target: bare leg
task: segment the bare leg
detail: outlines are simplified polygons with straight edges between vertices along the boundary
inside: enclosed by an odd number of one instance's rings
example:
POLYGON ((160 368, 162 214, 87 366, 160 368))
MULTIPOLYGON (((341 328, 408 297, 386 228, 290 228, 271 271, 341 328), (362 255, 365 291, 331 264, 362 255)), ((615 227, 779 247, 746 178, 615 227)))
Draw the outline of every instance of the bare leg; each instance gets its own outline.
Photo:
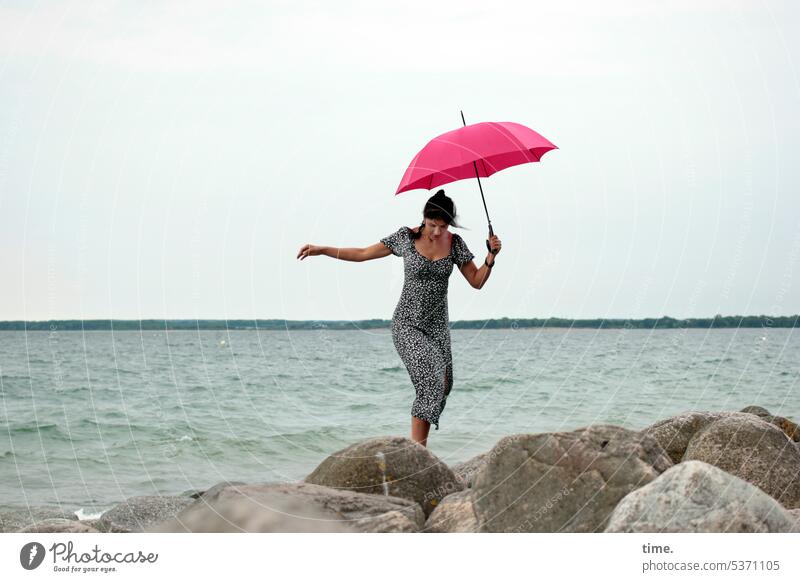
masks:
MULTIPOLYGON (((411 439, 427 447, 427 438, 429 434, 430 426, 431 426, 429 422, 418 418, 412 415, 411 439)), ((443 380, 445 388, 447 385, 447 372, 445 372, 443 380)))
POLYGON ((411 434, 411 439, 416 442, 418 442, 427 448, 427 439, 430 428, 430 423, 426 421, 413 416, 412 415, 411 434))

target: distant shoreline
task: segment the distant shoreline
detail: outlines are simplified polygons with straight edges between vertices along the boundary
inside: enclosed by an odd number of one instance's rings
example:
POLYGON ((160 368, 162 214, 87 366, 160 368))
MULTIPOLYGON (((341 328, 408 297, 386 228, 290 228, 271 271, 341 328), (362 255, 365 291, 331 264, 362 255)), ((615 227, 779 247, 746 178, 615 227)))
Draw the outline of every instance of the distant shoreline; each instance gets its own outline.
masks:
MULTIPOLYGON (((85 320, 0 321, 0 331, 158 331, 239 330, 260 331, 317 330, 324 329, 330 331, 344 330, 387 329, 391 326, 391 320, 378 319, 362 320, 286 320, 272 319, 250 320, 216 320, 210 319, 190 320, 184 319, 154 320, 93 319, 85 320)), ((592 329, 689 329, 789 328, 800 327, 800 315, 784 316, 753 315, 749 316, 724 316, 718 315, 711 318, 695 318, 677 319, 669 317, 636 319, 577 319, 555 318, 538 319, 510 318, 450 321, 451 329, 592 329)))

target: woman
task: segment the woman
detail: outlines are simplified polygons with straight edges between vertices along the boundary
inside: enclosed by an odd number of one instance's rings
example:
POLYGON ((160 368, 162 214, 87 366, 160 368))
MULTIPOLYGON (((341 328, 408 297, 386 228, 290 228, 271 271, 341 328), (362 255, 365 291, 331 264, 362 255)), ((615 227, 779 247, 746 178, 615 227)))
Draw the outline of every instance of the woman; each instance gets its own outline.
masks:
POLYGON ((421 226, 412 229, 404 226, 375 244, 365 248, 338 248, 305 244, 296 256, 301 260, 307 256, 324 255, 348 261, 363 261, 384 257, 392 254, 404 257, 405 277, 403 290, 392 319, 391 331, 394 344, 411 378, 416 394, 411 410, 412 419, 411 438, 426 447, 431 423, 439 430, 439 419, 453 384, 453 377, 447 296, 449 278, 455 263, 473 289, 481 289, 488 278, 494 263, 495 255, 501 250, 501 242, 495 234, 488 241, 493 253, 488 253, 483 265, 478 269, 472 261, 474 257, 461 237, 448 231, 449 226, 459 226, 455 221, 455 204, 440 190, 425 204, 421 226))

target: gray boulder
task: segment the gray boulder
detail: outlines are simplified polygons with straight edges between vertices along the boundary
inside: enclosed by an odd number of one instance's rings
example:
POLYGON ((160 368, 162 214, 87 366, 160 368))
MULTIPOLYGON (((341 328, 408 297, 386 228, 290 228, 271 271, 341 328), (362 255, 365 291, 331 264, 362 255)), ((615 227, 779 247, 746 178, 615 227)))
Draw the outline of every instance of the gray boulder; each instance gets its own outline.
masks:
POLYGON ((32 524, 17 530, 17 533, 102 533, 97 529, 84 522, 73 519, 68 519, 52 518, 32 524))
POLYGON ((613 511, 605 532, 674 533, 724 533, 791 532, 793 527, 792 515, 775 500, 760 489, 714 466, 700 461, 690 460, 671 467, 650 483, 624 497, 613 511))
POLYGON ((142 532, 148 527, 161 522, 175 515, 195 501, 191 497, 185 496, 136 496, 128 499, 103 513, 97 521, 97 529, 102 531, 115 533, 142 532))
POLYGON ((800 508, 800 451, 781 429, 750 413, 734 412, 715 420, 696 433, 690 441, 683 458, 683 462, 690 460, 704 461, 728 472, 760 488, 788 508, 800 508))
MULTIPOLYGON (((351 526, 362 532, 369 533, 416 533, 420 532, 422 527, 418 523, 424 520, 424 513, 419 516, 410 517, 407 511, 393 510, 376 516, 366 521, 351 526)), ((417 507, 415 509, 421 512, 421 508, 417 507)))
POLYGON ((52 506, 43 506, 41 507, 35 507, 0 510, 0 532, 4 533, 11 532, 15 532, 30 525, 50 519, 60 519, 73 520, 77 521, 77 516, 74 512, 66 511, 58 507, 52 506))
POLYGON ((620 499, 632 491, 650 482, 673 464, 669 457, 656 440, 645 434, 610 425, 593 425, 573 432, 510 435, 500 440, 490 452, 490 459, 486 468, 478 473, 472 489, 475 494, 475 505, 480 531, 495 532, 592 532, 604 530, 609 516, 620 499))
POLYGON ((690 411, 657 422, 641 430, 640 432, 652 436, 669 455, 673 463, 679 463, 682 459, 689 442, 695 433, 719 417, 719 414, 699 411, 690 411))
POLYGON ((400 532, 417 532, 424 525, 424 516, 421 507, 413 501, 390 496, 362 493, 299 482, 279 484, 272 483, 225 487, 210 495, 206 494, 179 514, 149 530, 153 532, 400 532))
POLYGON ((356 492, 398 497, 415 501, 420 504, 427 518, 439 501, 449 494, 464 489, 464 485, 450 468, 421 444, 404 437, 384 436, 369 439, 336 452, 323 461, 304 481, 308 483, 329 487, 348 489, 356 492))
POLYGON ((754 414, 781 429, 789 438, 795 442, 800 442, 800 427, 792 421, 784 417, 773 415, 765 408, 757 406, 747 406, 740 411, 743 412, 754 414))
POLYGON ((474 505, 474 491, 467 489, 446 496, 435 508, 425 523, 425 532, 436 533, 477 532, 479 528, 474 505))
POLYGON ((790 509, 786 511, 788 511, 793 521, 793 525, 792 532, 795 533, 800 533, 800 509, 790 509))
POLYGON ((770 412, 765 408, 760 406, 754 405, 750 405, 740 410, 743 412, 754 414, 758 416, 769 416, 770 412))
POLYGON ((479 471, 485 467, 489 459, 489 453, 485 452, 477 455, 466 461, 456 464, 451 467, 457 478, 463 483, 465 487, 470 488, 473 486, 475 477, 479 471))
POLYGON ((91 519, 80 520, 80 524, 81 523, 93 529, 97 529, 98 531, 102 532, 102 525, 99 518, 89 518, 91 519))
POLYGON ((247 485, 247 483, 239 481, 223 481, 216 484, 209 489, 204 491, 203 490, 199 490, 192 493, 189 496, 195 499, 205 496, 210 496, 214 495, 219 491, 224 488, 233 485, 247 485))
POLYGON ((742 418, 741 413, 752 414, 782 430, 789 438, 796 442, 800 441, 800 428, 790 420, 783 417, 773 415, 763 407, 755 406, 748 406, 739 411, 722 411, 718 412, 698 411, 689 411, 657 422, 641 430, 640 432, 649 434, 654 437, 670 456, 674 464, 681 461, 689 442, 695 434, 712 422, 727 417, 742 418))

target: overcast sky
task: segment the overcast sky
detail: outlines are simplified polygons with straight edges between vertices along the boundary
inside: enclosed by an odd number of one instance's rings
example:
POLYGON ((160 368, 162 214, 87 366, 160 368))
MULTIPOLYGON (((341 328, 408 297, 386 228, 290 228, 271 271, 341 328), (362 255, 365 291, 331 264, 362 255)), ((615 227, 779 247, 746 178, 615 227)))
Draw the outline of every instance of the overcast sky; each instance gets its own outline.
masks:
MULTIPOLYGON (((393 195, 410 160, 431 138, 460 126, 462 108, 467 121, 514 121, 533 128, 559 146, 537 163, 512 167, 482 181, 493 226, 504 245, 486 288, 476 292, 454 268, 449 294, 450 320, 498 317, 703 317, 724 314, 800 313, 800 9, 789 1, 457 2, 45 2, 0 2, 0 319, 191 318, 390 319, 403 284, 402 258, 392 256, 360 264, 324 257, 294 258, 302 244, 367 247, 403 225, 418 225, 428 190, 393 195)), ((475 179, 445 185, 467 230, 458 230, 481 264, 485 256, 486 220, 475 179)))

